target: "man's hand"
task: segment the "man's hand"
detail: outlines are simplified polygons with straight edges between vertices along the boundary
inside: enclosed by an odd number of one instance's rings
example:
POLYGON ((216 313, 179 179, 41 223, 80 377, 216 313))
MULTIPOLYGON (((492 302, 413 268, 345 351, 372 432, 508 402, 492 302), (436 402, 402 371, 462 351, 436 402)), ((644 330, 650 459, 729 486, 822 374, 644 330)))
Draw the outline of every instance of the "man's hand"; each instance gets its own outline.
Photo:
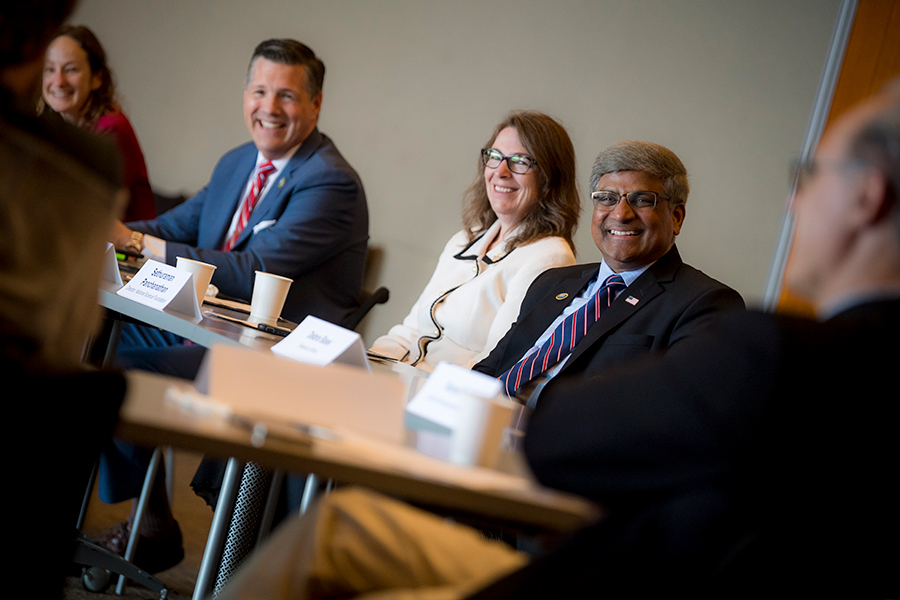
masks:
POLYGON ((113 245, 117 248, 121 249, 126 247, 132 240, 132 235, 133 231, 127 227, 120 221, 116 220, 113 228, 112 237, 113 245))

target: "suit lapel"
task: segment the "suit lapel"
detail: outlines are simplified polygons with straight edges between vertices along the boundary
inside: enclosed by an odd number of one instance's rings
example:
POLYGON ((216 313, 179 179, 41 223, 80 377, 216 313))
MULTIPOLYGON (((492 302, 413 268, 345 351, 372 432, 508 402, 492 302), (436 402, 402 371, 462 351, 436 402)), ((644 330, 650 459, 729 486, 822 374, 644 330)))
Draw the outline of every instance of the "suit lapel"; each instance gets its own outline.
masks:
POLYGON ((222 195, 221 208, 211 213, 215 223, 211 227, 210 231, 221 231, 216 248, 221 249, 224 244, 232 221, 240 203, 243 201, 245 188, 250 175, 253 171, 257 154, 256 148, 252 144, 247 147, 246 154, 239 160, 230 177, 227 186, 222 189, 228 190, 228 195, 222 195))
POLYGON ((584 270, 578 275, 561 280, 550 289, 516 324, 516 336, 521 343, 508 345, 503 358, 503 363, 508 368, 517 362, 535 343, 538 339, 571 302, 597 274, 599 267, 598 263, 584 265, 584 270))
POLYGON ((671 282, 682 262, 675 246, 671 250, 649 268, 619 295, 613 303, 602 315, 599 321, 593 326, 576 346, 563 369, 564 370, 574 363, 580 355, 597 343, 601 343, 609 332, 641 310, 645 310, 652 300, 664 291, 662 284, 671 282))
MULTIPOLYGON (((272 183, 260 206, 252 212, 246 226, 235 243, 236 248, 243 243, 252 235, 254 227, 263 221, 274 219, 283 212, 283 205, 293 187, 292 182, 297 168, 311 156, 321 141, 321 134, 315 128, 293 155, 283 170, 272 183)), ((246 176, 244 181, 246 185, 246 176)))

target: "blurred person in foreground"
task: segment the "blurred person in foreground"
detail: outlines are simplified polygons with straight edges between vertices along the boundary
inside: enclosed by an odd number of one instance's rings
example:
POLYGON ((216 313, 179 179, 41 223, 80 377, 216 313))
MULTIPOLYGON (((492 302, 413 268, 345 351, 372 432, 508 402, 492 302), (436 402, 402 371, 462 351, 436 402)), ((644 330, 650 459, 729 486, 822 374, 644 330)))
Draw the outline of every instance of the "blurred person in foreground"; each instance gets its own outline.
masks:
POLYGON ((156 214, 155 199, 149 181, 144 157, 132 126, 115 99, 115 89, 112 72, 107 64, 105 51, 92 31, 84 26, 66 25, 58 30, 48 47, 45 56, 41 99, 38 103, 39 114, 48 107, 70 123, 102 135, 109 135, 119 149, 124 170, 124 184, 131 195, 123 216, 126 221, 155 218, 156 214))
POLYGON ((375 341, 369 352, 430 371, 442 360, 468 368, 488 355, 512 324, 527 290, 534 278, 549 268, 570 265, 575 262, 573 236, 580 214, 580 202, 576 184, 574 149, 566 131, 557 121, 540 112, 519 111, 511 113, 495 127, 490 139, 481 151, 477 177, 464 196, 463 230, 455 234, 445 246, 431 279, 403 322, 375 341))
POLYGON ((73 8, 72 0, 40 2, 8 0, 0 3, 0 374, 8 390, 4 416, 15 429, 5 436, 6 473, 16 490, 6 505, 13 516, 6 532, 17 541, 18 551, 31 559, 17 562, 17 571, 28 583, 28 595, 40 598, 58 597, 74 551, 74 528, 86 485, 102 444, 109 439, 125 389, 125 379, 118 373, 84 372, 80 354, 98 322, 97 288, 107 236, 125 201, 117 155, 112 146, 57 119, 40 118, 34 114, 34 97, 39 93, 45 46, 73 8), (34 499, 52 499, 52 509, 34 499))

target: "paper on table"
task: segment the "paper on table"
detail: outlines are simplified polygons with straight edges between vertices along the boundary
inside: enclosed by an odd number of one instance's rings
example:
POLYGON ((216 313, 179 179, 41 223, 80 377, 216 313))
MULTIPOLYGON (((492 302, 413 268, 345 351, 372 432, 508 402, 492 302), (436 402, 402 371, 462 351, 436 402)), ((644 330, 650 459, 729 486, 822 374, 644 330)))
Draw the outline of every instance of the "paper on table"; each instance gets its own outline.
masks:
POLYGON ((134 301, 158 310, 168 308, 199 320, 201 316, 191 273, 181 270, 169 265, 152 260, 148 260, 133 278, 123 287, 116 292, 118 295, 129 298, 134 301))

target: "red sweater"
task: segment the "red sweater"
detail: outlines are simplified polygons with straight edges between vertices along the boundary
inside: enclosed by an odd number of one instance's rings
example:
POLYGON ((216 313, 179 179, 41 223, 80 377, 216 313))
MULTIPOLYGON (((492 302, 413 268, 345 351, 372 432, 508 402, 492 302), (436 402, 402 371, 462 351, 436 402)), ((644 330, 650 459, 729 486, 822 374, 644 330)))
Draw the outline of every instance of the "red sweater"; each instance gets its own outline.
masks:
POLYGON ((114 139, 118 147, 122 158, 124 170, 124 186, 130 191, 130 199, 122 219, 125 222, 152 219, 156 217, 155 198, 149 182, 144 157, 134 131, 126 116, 121 112, 107 113, 100 117, 95 124, 93 129, 95 133, 109 135, 114 139))

